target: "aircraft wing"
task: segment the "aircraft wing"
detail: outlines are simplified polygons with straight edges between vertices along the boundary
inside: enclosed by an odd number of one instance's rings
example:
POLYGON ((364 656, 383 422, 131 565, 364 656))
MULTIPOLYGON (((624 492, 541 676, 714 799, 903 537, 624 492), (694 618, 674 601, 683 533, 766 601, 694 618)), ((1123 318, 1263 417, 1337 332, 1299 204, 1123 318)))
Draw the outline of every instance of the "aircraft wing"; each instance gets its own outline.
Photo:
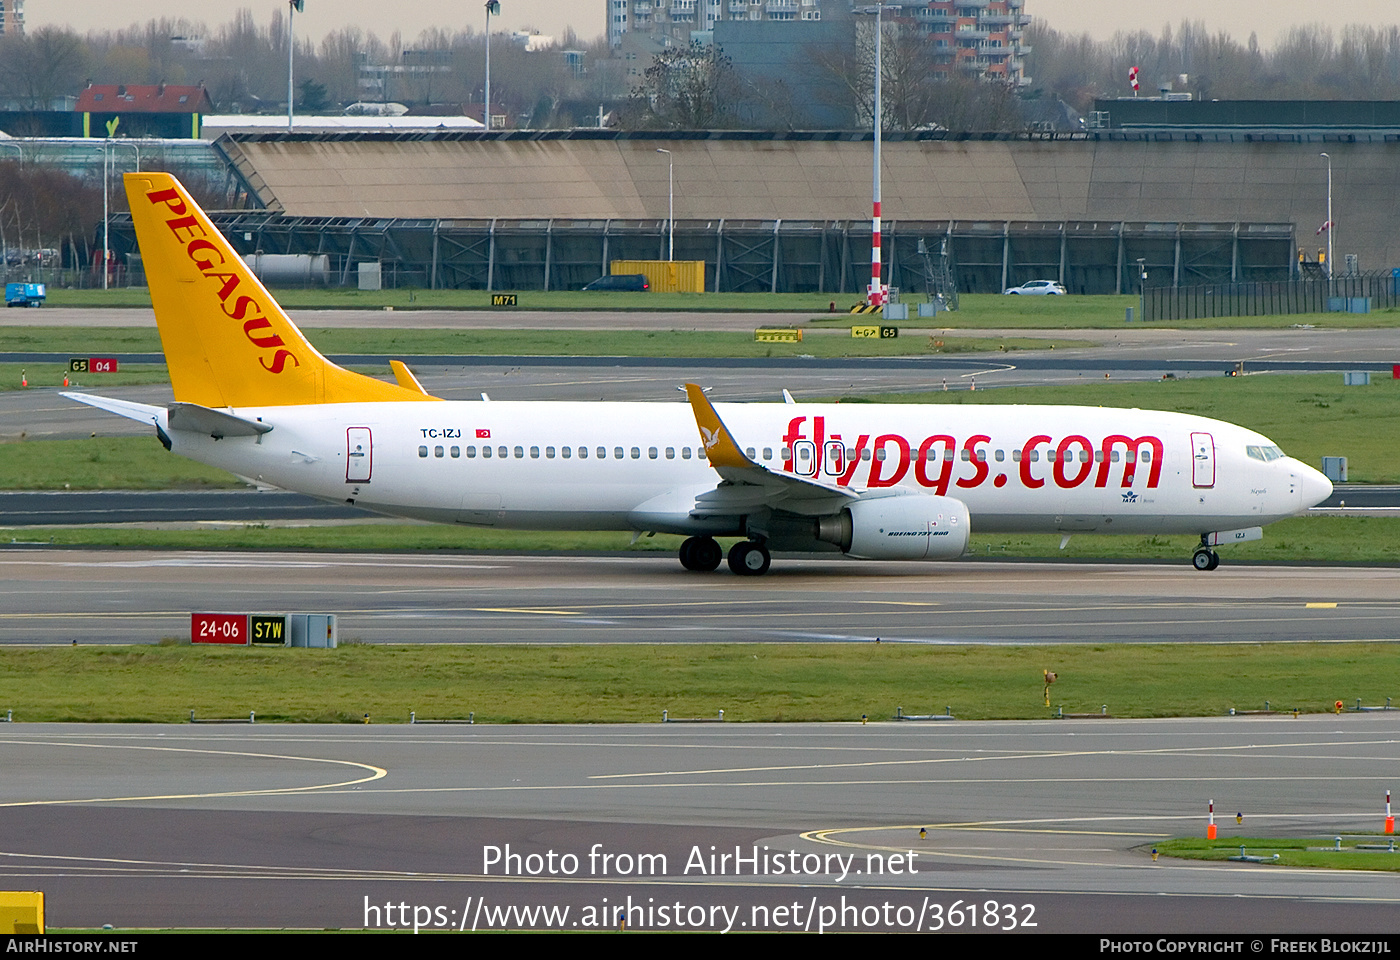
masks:
POLYGON ((820 481, 773 471, 749 458, 735 440, 699 386, 687 383, 685 387, 709 462, 723 480, 716 488, 698 496, 691 516, 726 515, 765 507, 803 514, 831 512, 842 503, 859 498, 859 492, 820 481))

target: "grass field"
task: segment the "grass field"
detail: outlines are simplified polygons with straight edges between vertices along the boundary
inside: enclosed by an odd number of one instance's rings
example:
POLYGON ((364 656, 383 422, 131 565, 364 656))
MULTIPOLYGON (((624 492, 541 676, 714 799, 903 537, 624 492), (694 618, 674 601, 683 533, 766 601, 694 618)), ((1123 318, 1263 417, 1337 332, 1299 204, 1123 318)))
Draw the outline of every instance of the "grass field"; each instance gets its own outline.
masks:
MULTIPOLYGON (((630 532, 539 532, 415 524, 373 524, 289 526, 254 524, 212 523, 196 529, 152 529, 122 526, 4 528, 4 542, 45 544, 54 546, 208 550, 223 549, 399 551, 501 551, 676 552, 682 538, 666 535, 639 538, 634 544, 630 532)), ((1225 564, 1265 562, 1383 564, 1400 563, 1400 518, 1324 517, 1291 518, 1269 526, 1263 540, 1224 547, 1220 553, 1225 564)), ((1113 536, 1076 533, 1065 550, 1060 550, 1060 535, 973 535, 966 555, 970 560, 1051 559, 1136 562, 1159 561, 1186 564, 1199 539, 1191 536, 1113 536)))
POLYGON ((30 389, 62 388, 65 375, 69 377, 69 388, 76 390, 100 390, 105 387, 154 384, 170 382, 165 364, 146 364, 121 366, 116 373, 69 374, 65 364, 0 363, 0 391, 24 389, 23 382, 26 378, 30 389))
POLYGON ((674 717, 718 716, 737 722, 888 720, 900 708, 910 714, 951 711, 961 719, 1047 718, 1055 709, 1044 707, 1042 669, 1059 673, 1050 699, 1066 712, 1097 712, 1103 703, 1118 717, 1214 716, 1264 705, 1312 713, 1329 711, 1334 700, 1375 704, 1399 693, 1400 645, 1337 644, 1197 645, 1075 645, 1040 647, 942 647, 890 644, 698 644, 551 646, 404 646, 349 643, 336 650, 194 647, 187 645, 0 649, 0 710, 13 709, 15 721, 182 722, 192 709, 201 717, 234 717, 255 712, 259 721, 356 722, 368 713, 375 722, 404 723, 412 710, 422 719, 462 719, 474 712, 478 723, 657 722, 665 709, 674 717))
MULTIPOLYGON (((1221 837, 1214 841, 1192 838, 1171 839, 1154 845, 1162 855, 1177 858, 1223 862, 1241 853, 1241 846, 1248 856, 1272 857, 1279 854, 1275 866, 1359 870, 1400 871, 1400 848, 1394 853, 1384 850, 1360 850, 1357 845, 1387 846, 1394 838, 1378 834, 1372 835, 1344 834, 1341 851, 1334 850, 1336 833, 1323 837, 1301 838, 1263 838, 1251 836, 1221 837)), ((1230 829, 1229 817, 1224 817, 1222 829, 1230 829)))
MULTIPOLYGON (((635 293, 585 293, 569 291, 518 291, 519 309, 574 311, 784 312, 809 314, 815 323, 850 324, 849 307, 863 299, 857 294, 714 293, 692 294, 635 293)), ((1025 329, 1124 328, 1126 307, 1139 308, 1138 296, 1008 297, 996 294, 965 294, 960 297, 961 310, 934 320, 912 317, 900 327, 936 326, 973 329, 1025 329)), ((489 292, 461 290, 390 290, 367 292, 351 289, 277 289, 273 295, 288 309, 436 309, 491 310, 500 313, 507 327, 510 308, 491 308, 489 292)), ((1177 329, 1278 328, 1304 324, 1332 328, 1379 328, 1400 325, 1400 310, 1382 310, 1367 314, 1310 314, 1258 317, 1233 317, 1163 323, 1177 329)), ((114 307, 149 307, 151 302, 145 288, 125 288, 118 290, 64 290, 50 287, 48 302, 56 306, 114 307)), ((906 296, 912 307, 923 295, 906 296)), ((868 316, 853 322, 869 322, 868 316)))
MULTIPOLYGON (((303 332, 321 353, 403 356, 452 355, 481 356, 612 356, 700 358, 729 357, 877 357, 1050 349, 1052 341, 1034 337, 966 337, 923 333, 888 339, 853 338, 835 331, 807 336, 803 341, 790 343, 756 342, 752 333, 693 330, 650 331, 448 330, 416 329, 312 329, 303 332)), ((155 328, 43 328, 21 327, 4 329, 3 342, 7 351, 58 353, 80 356, 162 352, 155 328)), ((28 363, 32 384, 50 385, 61 380, 67 363, 42 366, 28 363)), ((0 388, 18 389, 20 364, 5 370, 0 388)), ((88 384, 116 383, 127 371, 111 375, 85 375, 88 384)), ((1064 339, 1053 342, 1062 348, 1095 346, 1094 342, 1064 339)))

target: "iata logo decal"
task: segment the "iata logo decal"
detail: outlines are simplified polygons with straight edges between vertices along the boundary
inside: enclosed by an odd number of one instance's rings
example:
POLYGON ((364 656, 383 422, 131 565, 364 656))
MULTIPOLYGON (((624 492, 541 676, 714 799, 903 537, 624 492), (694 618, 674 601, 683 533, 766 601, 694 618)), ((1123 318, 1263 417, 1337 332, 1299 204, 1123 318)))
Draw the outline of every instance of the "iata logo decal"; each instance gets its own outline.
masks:
POLYGON ((188 207, 175 189, 169 188, 146 194, 152 204, 164 204, 175 216, 164 220, 178 242, 186 243, 186 254, 199 269, 203 277, 220 282, 218 294, 222 311, 234 321, 243 321, 244 336, 257 348, 275 351, 270 358, 260 357, 259 364, 273 375, 283 373, 288 361, 299 367, 299 361, 277 334, 264 332, 272 330, 272 324, 262 313, 262 308, 253 297, 242 295, 235 296, 241 282, 240 274, 235 271, 244 265, 229 265, 222 250, 208 239, 208 235, 196 216, 189 214, 188 207))
POLYGON ((1122 502, 1126 504, 1136 503, 1139 499, 1137 494, 1133 491, 1128 491, 1122 495, 1122 502))

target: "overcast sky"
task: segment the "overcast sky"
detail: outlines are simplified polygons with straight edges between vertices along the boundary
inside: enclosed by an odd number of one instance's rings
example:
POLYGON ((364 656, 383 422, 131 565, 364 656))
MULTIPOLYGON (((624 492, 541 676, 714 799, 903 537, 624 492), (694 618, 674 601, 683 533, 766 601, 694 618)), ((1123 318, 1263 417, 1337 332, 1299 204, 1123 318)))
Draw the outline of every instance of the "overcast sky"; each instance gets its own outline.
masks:
MULTIPOLYGON (((1210 30, 1224 30, 1243 42, 1253 30, 1266 48, 1291 26, 1325 21, 1335 26, 1356 22, 1386 27, 1400 23, 1400 4, 1393 0, 1231 0, 1173 0, 1171 4, 1122 0, 1026 0, 1025 12, 1063 31, 1088 33, 1105 40, 1118 30, 1148 30, 1157 34, 1166 23, 1177 24, 1183 19, 1203 19, 1210 30)), ((385 0, 305 0, 305 12, 297 16, 297 34, 315 37, 353 23, 386 39, 397 28, 409 42, 429 26, 481 29, 484 24, 484 3, 479 0, 418 0, 414 3, 392 3, 385 0)), ((266 22, 274 9, 286 10, 286 0, 252 0, 246 3, 223 0, 123 0, 119 3, 97 3, 92 0, 26 0, 26 25, 31 29, 50 24, 68 25, 78 30, 118 28, 160 17, 202 20, 212 26, 227 21, 238 6, 250 7, 259 22, 266 22)), ((604 32, 605 0, 500 0, 501 16, 493 19, 493 29, 515 30, 534 28, 544 34, 559 35, 570 24, 583 40, 599 36, 604 32)))

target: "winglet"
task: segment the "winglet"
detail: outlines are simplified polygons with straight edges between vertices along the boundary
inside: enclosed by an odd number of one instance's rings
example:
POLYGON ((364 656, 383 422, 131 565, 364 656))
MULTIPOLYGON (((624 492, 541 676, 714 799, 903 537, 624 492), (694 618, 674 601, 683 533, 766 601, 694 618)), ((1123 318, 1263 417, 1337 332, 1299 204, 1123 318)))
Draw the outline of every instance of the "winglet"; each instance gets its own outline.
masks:
POLYGON ((390 365, 399 386, 407 390, 412 390, 422 394, 425 398, 436 399, 425 390, 406 364, 399 360, 391 360, 390 365))
POLYGON ((716 467, 752 467, 757 466, 746 457, 698 385, 687 383, 685 389, 695 417, 707 456, 711 464, 716 467))

